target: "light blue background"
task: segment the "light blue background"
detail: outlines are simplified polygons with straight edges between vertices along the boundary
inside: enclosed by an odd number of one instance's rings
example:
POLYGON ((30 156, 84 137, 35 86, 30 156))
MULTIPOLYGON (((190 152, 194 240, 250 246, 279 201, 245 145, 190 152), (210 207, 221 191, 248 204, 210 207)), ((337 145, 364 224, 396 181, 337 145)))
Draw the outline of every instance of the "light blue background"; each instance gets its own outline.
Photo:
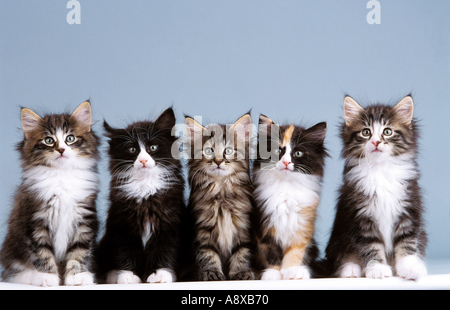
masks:
MULTIPOLYGON (((412 91, 416 105, 415 115, 420 121, 422 132, 419 161, 429 237, 428 257, 432 259, 449 259, 449 209, 450 107, 450 1, 381 1, 381 25, 369 25, 366 21, 367 1, 293 1, 233 0, 213 1, 137 0, 129 1, 81 0, 81 25, 69 25, 65 19, 69 11, 64 0, 27 1, 21 0, 0 0, 0 146, 0 243, 4 237, 14 189, 20 183, 21 171, 15 144, 21 140, 20 106, 28 107, 39 113, 72 111, 84 100, 91 98, 97 134, 103 134, 101 123, 104 118, 113 126, 122 126, 131 121, 155 117, 172 103, 180 123, 184 122, 183 113, 215 122, 233 122, 252 107, 253 121, 257 123, 259 112, 279 121, 301 122, 308 126, 324 120, 329 124, 326 143, 331 155, 327 163, 316 234, 321 250, 325 247, 333 220, 335 200, 341 180, 343 162, 339 157, 341 149, 338 127, 342 114, 342 102, 345 92, 357 99, 394 103, 412 91)), ((102 225, 106 214, 109 177, 107 167, 106 146, 102 143, 101 192, 98 207, 102 225)))

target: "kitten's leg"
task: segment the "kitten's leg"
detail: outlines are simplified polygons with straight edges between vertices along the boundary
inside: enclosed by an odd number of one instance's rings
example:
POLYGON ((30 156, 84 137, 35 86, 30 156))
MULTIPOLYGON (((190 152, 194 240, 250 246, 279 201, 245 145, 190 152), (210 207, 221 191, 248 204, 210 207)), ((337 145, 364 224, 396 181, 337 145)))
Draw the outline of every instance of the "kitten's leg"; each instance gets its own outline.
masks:
POLYGON ((396 274, 401 277, 407 280, 418 280, 427 275, 427 271, 418 249, 419 241, 414 231, 413 225, 409 223, 403 223, 408 219, 404 219, 399 225, 399 227, 396 232, 397 237, 394 239, 399 241, 394 244, 394 253, 396 274), (399 230, 403 227, 403 230, 399 230))
POLYGON ((261 275, 261 280, 281 280, 282 276, 280 272, 281 266, 282 256, 282 252, 281 247, 277 245, 274 239, 271 236, 267 235, 258 243, 259 256, 262 261, 262 264, 264 269, 261 275))
POLYGON ((170 283, 176 281, 175 271, 176 260, 178 248, 178 235, 177 231, 163 231, 165 232, 160 232, 152 236, 145 248, 145 254, 146 260, 145 265, 146 271, 143 278, 149 283, 170 283))
POLYGON ((225 280, 225 276, 222 271, 221 260, 219 254, 211 247, 207 245, 198 247, 200 248, 197 251, 196 260, 198 265, 200 269, 199 272, 199 276, 200 280, 205 281, 221 281, 225 280))
POLYGON ((244 245, 235 247, 232 252, 229 262, 229 276, 230 280, 255 280, 255 275, 251 268, 251 253, 250 248, 244 245))
POLYGON ((360 252, 363 258, 365 267, 364 271, 366 278, 383 278, 392 276, 392 269, 387 263, 385 252, 383 244, 376 242, 372 242, 363 247, 362 253, 360 252))
POLYGON ((33 225, 37 228, 33 232, 31 238, 32 250, 31 261, 35 271, 32 276, 31 283, 32 285, 41 286, 58 286, 60 283, 58 272, 58 268, 50 236, 49 235, 49 228, 41 223, 33 225))
POLYGON ((336 273, 336 276, 342 278, 357 278, 361 277, 362 273, 362 269, 361 268, 360 263, 356 255, 348 255, 347 257, 342 260, 341 265, 338 269, 336 273))
POLYGON ((93 258, 92 247, 96 234, 93 226, 97 226, 93 219, 90 223, 85 220, 83 224, 79 224, 74 237, 70 244, 69 244, 66 256, 66 268, 64 274, 65 284, 70 286, 79 285, 93 285, 95 282, 94 275, 92 271, 93 258))
POLYGON ((285 253, 283 257, 281 269, 280 271, 283 279, 285 280, 294 279, 310 279, 310 272, 308 268, 302 264, 307 244, 307 239, 305 241, 299 244, 293 244, 292 246, 285 250, 285 253))

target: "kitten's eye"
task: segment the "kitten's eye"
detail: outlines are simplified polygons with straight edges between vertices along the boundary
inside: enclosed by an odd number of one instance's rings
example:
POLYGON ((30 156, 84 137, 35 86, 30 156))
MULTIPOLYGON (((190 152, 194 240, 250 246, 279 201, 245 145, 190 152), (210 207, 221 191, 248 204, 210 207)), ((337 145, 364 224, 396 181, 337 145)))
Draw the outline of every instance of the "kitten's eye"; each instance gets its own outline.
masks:
POLYGON ((390 136, 394 133, 393 132, 390 128, 385 128, 383 132, 384 135, 386 136, 390 136))
POLYGON ((75 140, 75 136, 71 135, 68 135, 65 140, 67 143, 73 143, 75 140))
POLYGON ((159 148, 158 147, 157 145, 154 145, 150 146, 150 151, 154 152, 155 151, 159 148))
POLYGON ((296 151, 295 153, 294 151, 294 156, 297 157, 301 157, 303 154, 304 153, 300 151, 296 151))
POLYGON ((276 149, 274 152, 277 154, 281 154, 282 152, 282 150, 280 149, 276 149))
POLYGON ((363 129, 362 132, 361 132, 364 137, 367 137, 371 135, 371 133, 370 129, 366 128, 367 129, 363 129))
POLYGON ((46 138, 45 138, 44 142, 46 143, 44 144, 51 145, 55 143, 53 142, 55 142, 53 138, 49 137, 48 137, 46 138))
POLYGON ((224 149, 226 150, 224 151, 225 155, 232 155, 234 152, 233 148, 229 147, 224 149))
POLYGON ((212 155, 214 153, 212 148, 208 147, 204 149, 204 154, 208 156, 212 155))
POLYGON ((128 152, 134 154, 132 153, 136 153, 137 149, 134 147, 130 147, 129 149, 128 147, 128 152))

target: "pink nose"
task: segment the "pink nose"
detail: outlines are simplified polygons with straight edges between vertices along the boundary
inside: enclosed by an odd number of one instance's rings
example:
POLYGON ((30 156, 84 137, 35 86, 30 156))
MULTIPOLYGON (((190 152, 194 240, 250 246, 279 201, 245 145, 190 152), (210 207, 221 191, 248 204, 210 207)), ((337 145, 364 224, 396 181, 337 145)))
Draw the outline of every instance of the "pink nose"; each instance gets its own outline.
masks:
POLYGON ((283 161, 283 164, 287 167, 289 167, 287 166, 291 163, 287 161, 283 161))
POLYGON ((379 147, 377 146, 382 142, 378 141, 374 141, 376 140, 372 141, 372 143, 375 147, 379 147))
POLYGON ((144 160, 140 160, 140 163, 145 166, 145 164, 146 164, 148 160, 142 159, 144 160))

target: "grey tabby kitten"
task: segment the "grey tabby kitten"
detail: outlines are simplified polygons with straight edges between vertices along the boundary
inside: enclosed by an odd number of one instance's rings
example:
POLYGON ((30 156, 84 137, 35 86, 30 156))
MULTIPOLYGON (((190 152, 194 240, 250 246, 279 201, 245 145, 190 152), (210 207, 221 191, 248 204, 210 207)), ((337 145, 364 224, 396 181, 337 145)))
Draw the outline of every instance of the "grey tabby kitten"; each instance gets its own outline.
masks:
POLYGON ((252 185, 249 172, 249 147, 251 119, 250 114, 245 114, 231 126, 219 125, 210 125, 204 127, 190 117, 186 117, 187 133, 190 144, 190 153, 188 182, 191 188, 188 209, 192 221, 193 231, 193 251, 195 270, 192 280, 250 280, 256 278, 251 268, 250 225, 250 214, 252 210, 252 185))
POLYGON ((21 155, 23 175, 22 182, 15 195, 13 208, 9 220, 9 230, 0 253, 0 261, 4 268, 2 275, 2 281, 40 286, 77 285, 86 285, 94 283, 92 251, 95 243, 98 226, 95 203, 98 191, 97 163, 99 158, 98 148, 99 140, 92 131, 91 108, 90 103, 86 100, 71 114, 51 114, 42 118, 29 109, 23 108, 21 112, 21 118, 24 134, 24 139, 17 148, 21 155))
POLYGON ((326 259, 329 274, 340 277, 359 277, 364 275, 369 278, 385 278, 395 274, 406 279, 417 280, 426 275, 426 268, 423 261, 427 239, 423 222, 423 208, 418 180, 419 174, 416 161, 418 132, 413 115, 414 106, 412 96, 407 96, 394 107, 378 104, 361 107, 348 95, 344 100, 344 122, 342 126, 341 134, 344 144, 342 155, 346 159, 342 186, 336 210, 336 215, 330 239, 326 251, 326 259))

